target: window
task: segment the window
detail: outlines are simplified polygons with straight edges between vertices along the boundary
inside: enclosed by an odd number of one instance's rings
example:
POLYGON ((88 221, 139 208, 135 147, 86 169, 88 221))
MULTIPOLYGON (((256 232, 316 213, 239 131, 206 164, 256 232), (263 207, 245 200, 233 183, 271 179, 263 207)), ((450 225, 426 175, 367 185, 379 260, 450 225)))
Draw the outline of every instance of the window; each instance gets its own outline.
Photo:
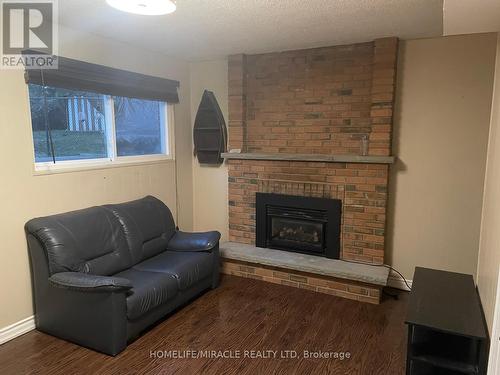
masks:
POLYGON ((165 104, 160 102, 126 98, 122 97, 113 97, 117 155, 120 156, 129 156, 159 154, 165 153, 165 135, 164 131, 165 117, 165 104))
POLYGON ((135 161, 145 161, 171 158, 169 122, 169 110, 166 102, 123 97, 52 87, 45 87, 35 84, 28 84, 29 91, 35 160, 35 166, 37 170, 82 166, 93 164, 105 164, 135 161))
MULTIPOLYGON (((47 170, 107 164, 111 165, 124 163, 171 159, 173 146, 172 127, 173 110, 171 105, 179 102, 178 89, 180 85, 179 81, 132 72, 58 56, 58 69, 25 69, 25 78, 29 91, 32 121, 33 142, 36 170, 47 170)), ((34 51, 24 51, 28 54, 34 51)))

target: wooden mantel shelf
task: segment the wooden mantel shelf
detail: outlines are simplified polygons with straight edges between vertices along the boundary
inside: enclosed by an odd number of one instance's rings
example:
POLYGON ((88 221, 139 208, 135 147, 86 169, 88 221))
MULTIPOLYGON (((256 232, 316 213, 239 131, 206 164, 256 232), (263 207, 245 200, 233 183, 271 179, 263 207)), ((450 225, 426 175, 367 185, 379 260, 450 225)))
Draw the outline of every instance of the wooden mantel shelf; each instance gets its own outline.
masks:
POLYGON ((225 159, 252 160, 268 160, 291 161, 322 162, 347 163, 358 163, 381 164, 392 164, 396 161, 394 156, 371 156, 349 155, 310 154, 291 154, 281 153, 277 154, 267 153, 236 153, 231 152, 227 153, 222 153, 222 157, 225 159))

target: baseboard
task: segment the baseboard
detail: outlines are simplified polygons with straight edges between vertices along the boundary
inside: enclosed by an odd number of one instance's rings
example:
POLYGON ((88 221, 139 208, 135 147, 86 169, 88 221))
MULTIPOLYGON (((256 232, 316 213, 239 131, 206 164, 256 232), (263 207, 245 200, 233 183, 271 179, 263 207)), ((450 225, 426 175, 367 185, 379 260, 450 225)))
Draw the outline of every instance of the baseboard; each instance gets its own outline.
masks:
MULTIPOLYGON (((401 277, 397 276, 392 276, 392 275, 388 277, 388 282, 387 286, 398 289, 406 291, 408 291, 408 288, 404 281, 401 277)), ((408 280, 406 280, 409 286, 412 287, 412 280, 411 280, 406 279, 408 280)))
POLYGON ((0 345, 1 345, 9 341, 30 331, 35 329, 35 325, 34 316, 31 316, 6 327, 0 329, 0 345))

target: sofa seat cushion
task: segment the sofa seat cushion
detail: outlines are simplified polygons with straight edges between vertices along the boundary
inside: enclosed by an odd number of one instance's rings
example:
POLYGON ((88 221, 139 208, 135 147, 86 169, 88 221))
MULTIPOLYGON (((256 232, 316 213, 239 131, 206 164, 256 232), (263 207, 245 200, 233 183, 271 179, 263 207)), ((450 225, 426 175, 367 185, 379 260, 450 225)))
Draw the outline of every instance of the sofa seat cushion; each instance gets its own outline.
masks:
POLYGON ((113 276, 124 278, 130 280, 133 286, 127 298, 127 315, 128 319, 133 320, 138 318, 156 307, 161 305, 173 299, 178 294, 178 288, 176 279, 171 275, 161 272, 151 272, 134 269, 128 269, 113 276))
POLYGON ((152 272, 162 272, 168 274, 173 275, 177 281, 179 289, 183 290, 187 289, 203 279, 211 276, 213 268, 213 254, 206 252, 182 252, 166 251, 154 257, 144 261, 134 266, 133 269, 152 272))

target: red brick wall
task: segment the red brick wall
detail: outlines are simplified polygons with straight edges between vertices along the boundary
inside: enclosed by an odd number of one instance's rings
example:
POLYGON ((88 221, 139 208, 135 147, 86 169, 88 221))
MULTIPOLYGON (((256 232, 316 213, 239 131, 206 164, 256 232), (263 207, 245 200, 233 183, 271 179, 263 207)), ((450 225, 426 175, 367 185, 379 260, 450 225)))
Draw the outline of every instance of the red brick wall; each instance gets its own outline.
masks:
POLYGON ((230 160, 228 164, 229 168, 229 227, 230 241, 255 244, 255 192, 269 192, 294 195, 342 199, 341 258, 376 263, 382 263, 384 259, 384 245, 387 193, 388 165, 370 164, 272 161, 240 160, 230 160))
POLYGON ((229 56, 228 98, 229 102, 229 143, 231 149, 244 149, 244 144, 246 136, 246 59, 245 55, 229 56))
POLYGON ((368 43, 256 55, 240 55, 229 57, 229 74, 230 148, 236 148, 251 152, 322 154, 361 154, 361 137, 369 137, 369 155, 390 155, 390 144, 397 49, 397 38, 387 38, 368 43))
POLYGON ((225 274, 254 279, 313 291, 373 304, 379 304, 381 295, 381 287, 348 280, 319 275, 300 272, 255 264, 224 259, 221 268, 221 272, 225 274))
MULTIPOLYGON (((396 38, 385 38, 368 43, 258 55, 237 55, 229 58, 229 135, 230 149, 240 149, 244 152, 356 155, 361 155, 361 137, 366 136, 369 142, 369 155, 391 155, 391 142, 398 42, 396 38)), ((334 163, 242 160, 229 160, 229 209, 230 241, 255 243, 255 191, 296 195, 325 197, 341 199, 343 216, 341 246, 341 258, 377 263, 384 262, 385 231, 388 177, 388 166, 381 164, 334 163)))

